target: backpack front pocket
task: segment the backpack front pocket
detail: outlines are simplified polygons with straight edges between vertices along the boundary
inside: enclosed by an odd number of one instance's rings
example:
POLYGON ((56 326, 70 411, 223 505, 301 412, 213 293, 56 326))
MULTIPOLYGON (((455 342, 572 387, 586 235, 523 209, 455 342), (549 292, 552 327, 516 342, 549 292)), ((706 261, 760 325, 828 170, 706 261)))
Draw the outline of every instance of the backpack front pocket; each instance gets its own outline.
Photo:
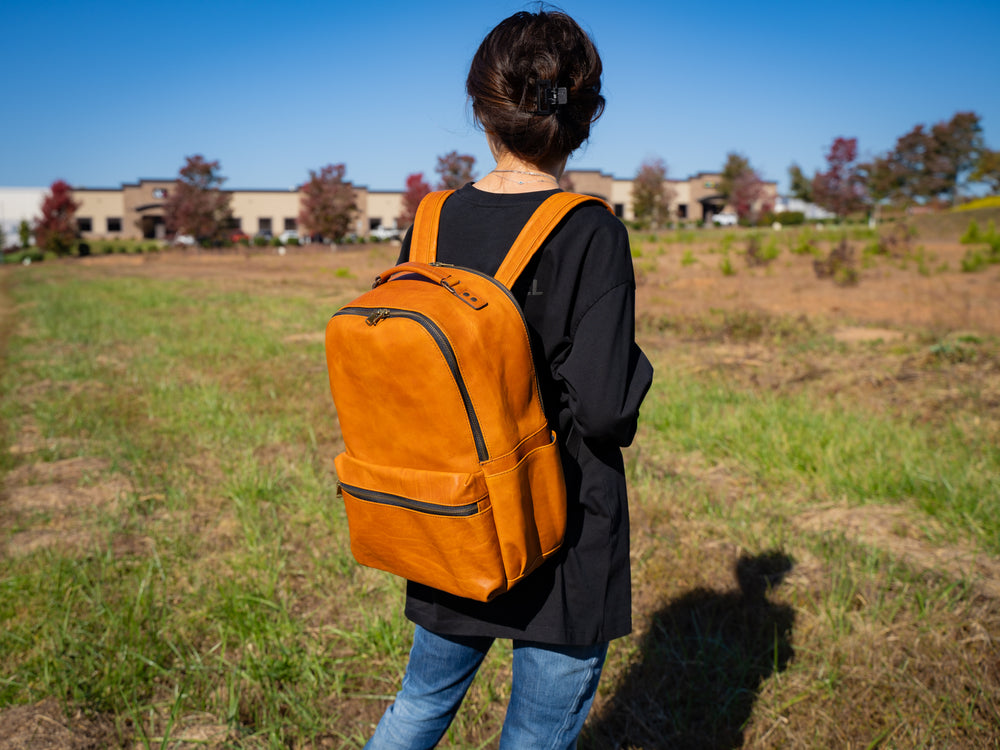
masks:
POLYGON ((336 458, 338 478, 347 513, 353 556, 362 564, 391 572, 411 580, 466 597, 485 601, 506 587, 493 513, 482 473, 463 474, 371 465, 343 453, 336 458))

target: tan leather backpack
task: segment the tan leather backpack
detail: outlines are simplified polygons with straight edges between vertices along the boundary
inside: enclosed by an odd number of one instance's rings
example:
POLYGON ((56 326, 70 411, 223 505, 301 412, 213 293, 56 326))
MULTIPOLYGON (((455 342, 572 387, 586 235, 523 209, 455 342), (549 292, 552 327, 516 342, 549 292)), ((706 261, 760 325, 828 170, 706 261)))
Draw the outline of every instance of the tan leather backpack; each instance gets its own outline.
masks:
POLYGON ((331 390, 346 448, 335 460, 339 489, 346 506, 352 552, 357 561, 460 596, 485 602, 510 589, 560 548, 566 526, 566 497, 558 444, 544 414, 524 316, 509 290, 546 237, 571 209, 594 198, 562 192, 547 198, 523 228, 494 278, 471 269, 435 264, 440 209, 451 190, 427 195, 418 208, 411 240, 410 260, 379 274, 372 289, 338 311, 327 324, 325 344, 331 390))

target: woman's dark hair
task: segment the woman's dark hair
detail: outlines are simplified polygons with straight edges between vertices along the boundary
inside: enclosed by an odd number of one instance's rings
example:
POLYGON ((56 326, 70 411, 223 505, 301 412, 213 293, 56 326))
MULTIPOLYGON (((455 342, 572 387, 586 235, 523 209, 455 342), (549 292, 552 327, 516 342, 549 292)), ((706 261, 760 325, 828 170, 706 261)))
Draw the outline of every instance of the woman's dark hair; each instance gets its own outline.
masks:
POLYGON ((466 84, 476 121, 514 155, 535 164, 546 164, 566 157, 588 139, 591 126, 603 112, 605 101, 601 93, 602 62, 593 42, 574 20, 562 12, 522 12, 503 20, 484 39, 472 61, 466 84), (565 103, 554 106, 549 114, 539 114, 539 81, 550 81, 552 87, 566 87, 565 103))

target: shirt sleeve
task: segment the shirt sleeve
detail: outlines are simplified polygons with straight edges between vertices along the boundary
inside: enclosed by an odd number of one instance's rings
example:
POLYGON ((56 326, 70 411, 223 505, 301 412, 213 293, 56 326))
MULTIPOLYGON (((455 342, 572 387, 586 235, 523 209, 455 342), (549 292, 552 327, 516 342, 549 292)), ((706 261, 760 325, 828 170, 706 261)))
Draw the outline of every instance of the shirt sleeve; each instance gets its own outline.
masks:
POLYGON ((569 321, 568 339, 562 342, 551 366, 553 377, 562 387, 575 431, 585 439, 610 440, 621 446, 629 445, 635 435, 640 405, 652 382, 652 365, 635 342, 635 283, 627 229, 617 220, 598 212, 599 226, 589 235, 586 250, 580 261, 569 321))
POLYGON ((568 405, 576 431, 585 439, 611 440, 621 446, 629 446, 635 435, 640 405, 651 384, 653 371, 651 364, 634 340, 634 286, 630 283, 622 283, 608 291, 589 307, 580 319, 564 357, 552 370, 556 380, 561 382, 568 396, 568 405))

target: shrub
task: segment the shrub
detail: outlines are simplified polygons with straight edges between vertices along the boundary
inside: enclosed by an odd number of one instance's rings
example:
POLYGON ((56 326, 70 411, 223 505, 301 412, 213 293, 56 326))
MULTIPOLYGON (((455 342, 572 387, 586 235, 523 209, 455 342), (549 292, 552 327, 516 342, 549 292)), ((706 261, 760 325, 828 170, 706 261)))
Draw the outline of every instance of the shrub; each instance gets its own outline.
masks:
POLYGON ((45 255, 41 249, 37 247, 29 247, 16 252, 4 255, 4 263, 16 263, 23 264, 26 260, 28 263, 35 262, 40 262, 44 260, 45 255))
POLYGON ((912 238, 916 236, 915 231, 904 223, 895 223, 877 234, 865 247, 864 251, 865 255, 886 255, 896 258, 905 257, 909 252, 912 238))
POLYGON ((845 237, 832 249, 826 259, 816 259, 813 264, 815 272, 818 278, 830 278, 839 286, 848 286, 856 284, 860 281, 853 250, 845 237))
POLYGON ((987 243, 994 252, 1000 252, 1000 233, 997 232, 994 220, 990 219, 987 225, 987 229, 985 234, 983 237, 983 241, 987 243))
POLYGON ((965 232, 961 236, 959 241, 963 244, 973 244, 981 241, 979 226, 975 219, 972 219, 969 224, 965 232))
POLYGON ((746 251, 747 264, 752 267, 765 266, 769 264, 779 256, 780 252, 776 239, 772 237, 764 247, 761 247, 760 238, 756 235, 751 235, 748 239, 746 251))
POLYGON ((979 271, 992 264, 1000 263, 1000 250, 996 250, 992 249, 971 249, 967 250, 961 261, 961 271, 969 273, 979 271))
POLYGON ((805 216, 804 212, 798 211, 787 211, 778 213, 774 217, 774 219, 784 226, 795 226, 802 225, 805 221, 805 216))
POLYGON ((817 253, 814 236, 807 226, 799 232, 794 238, 794 242, 790 248, 791 253, 799 255, 812 255, 817 253))
POLYGON ((721 271, 724 276, 733 276, 736 272, 730 259, 728 254, 721 259, 719 266, 721 271))

